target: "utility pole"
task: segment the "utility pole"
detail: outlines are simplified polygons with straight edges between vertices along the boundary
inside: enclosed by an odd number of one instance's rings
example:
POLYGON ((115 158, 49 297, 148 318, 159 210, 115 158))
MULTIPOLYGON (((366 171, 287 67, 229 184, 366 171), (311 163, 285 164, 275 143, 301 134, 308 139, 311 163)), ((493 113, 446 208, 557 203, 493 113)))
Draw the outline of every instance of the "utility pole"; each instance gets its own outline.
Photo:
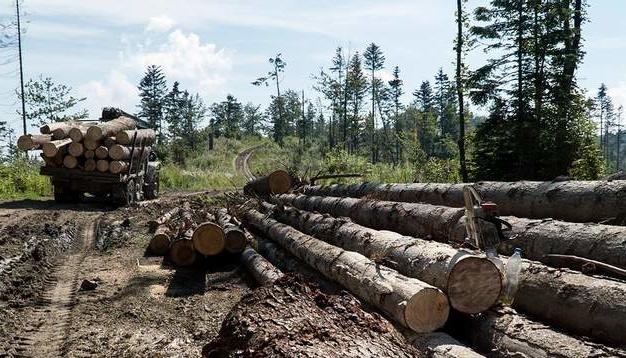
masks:
POLYGON ((617 166, 616 170, 619 171, 620 169, 620 159, 621 155, 620 148, 621 120, 623 112, 623 106, 619 105, 621 106, 618 108, 617 127, 617 154, 616 156, 617 166))
POLYGON ((20 10, 19 9, 19 0, 15 0, 16 2, 17 25, 18 41, 19 64, 20 74, 21 98, 22 111, 23 133, 25 136, 27 133, 26 115, 25 106, 24 89, 23 66, 22 56, 21 35, 20 10))
POLYGON ((305 112, 305 94, 303 89, 302 92, 302 129, 301 127, 302 133, 302 139, 303 145, 306 145, 307 126, 305 112))

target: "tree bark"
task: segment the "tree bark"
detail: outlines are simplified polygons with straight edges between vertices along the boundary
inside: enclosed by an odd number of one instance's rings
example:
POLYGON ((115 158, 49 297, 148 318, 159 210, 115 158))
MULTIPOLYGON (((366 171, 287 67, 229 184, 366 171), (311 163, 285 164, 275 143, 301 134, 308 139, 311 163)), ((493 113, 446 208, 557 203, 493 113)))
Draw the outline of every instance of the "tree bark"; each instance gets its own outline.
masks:
MULTIPOLYGON (((603 222, 610 219, 612 223, 621 224, 626 223, 626 208, 623 204, 626 200, 626 181, 584 181, 538 182, 523 181, 519 182, 476 182, 474 186, 484 199, 495 202, 498 206, 500 215, 533 218, 551 218, 573 222, 603 222)), ((410 202, 418 202, 455 207, 463 207, 463 184, 418 183, 410 184, 383 184, 366 183, 357 185, 335 185, 324 187, 314 186, 305 188, 304 193, 309 195, 330 196, 370 197, 382 200, 410 202)))
POLYGON ((430 332, 442 327, 448 316, 449 308, 446 296, 438 289, 421 281, 401 275, 394 270, 376 264, 362 255, 354 252, 350 252, 325 243, 267 217, 255 210, 248 210, 243 215, 243 220, 277 242, 297 257, 311 265, 328 278, 342 284, 358 296, 387 313, 399 323, 417 332, 430 332))
POLYGON ((96 141, 101 140, 109 136, 116 136, 117 133, 123 130, 131 130, 136 128, 136 124, 134 120, 128 117, 121 116, 115 119, 89 127, 86 134, 89 139, 96 141))
POLYGON ((54 140, 47 143, 43 143, 42 150, 45 156, 50 157, 54 157, 58 154, 61 149, 65 150, 66 147, 72 142, 71 139, 64 139, 60 140, 54 140))
POLYGON ((462 330, 469 336, 467 338, 475 348, 486 353, 491 357, 501 358, 516 357, 544 357, 567 358, 590 357, 626 357, 626 351, 612 348, 571 337, 542 324, 531 320, 509 308, 502 308, 470 317, 464 322, 468 325, 462 330))
POLYGON ((240 260, 241 262, 260 285, 270 285, 283 276, 283 274, 267 260, 253 249, 254 248, 248 247, 241 253, 240 260))
POLYGON ((55 122, 51 123, 45 124, 44 125, 40 127, 40 133, 43 134, 52 134, 53 131, 59 128, 63 128, 67 127, 68 133, 71 128, 73 124, 74 123, 66 122, 55 122))
POLYGON ((293 178, 287 171, 281 170, 277 170, 268 175, 256 178, 253 180, 248 182, 244 187, 244 193, 248 195, 268 196, 272 194, 283 194, 289 192, 293 186, 293 178))
POLYGON ((346 250, 358 252, 372 260, 381 260, 386 265, 405 275, 419 279, 440 289, 447 293, 451 306, 460 312, 469 313, 478 313, 486 310, 495 304, 499 297, 502 287, 502 276, 497 267, 490 261, 467 252, 455 249, 445 244, 408 237, 389 231, 378 231, 355 224, 348 220, 334 218, 291 208, 274 207, 273 214, 279 221, 292 226, 305 233, 346 250))
POLYGON ((220 226, 214 222, 208 221, 197 226, 193 232, 192 239, 194 248, 201 254, 207 256, 211 256, 219 254, 224 250, 225 242, 225 237, 224 232, 220 226))
MULTIPOLYGON (((113 144, 108 150, 108 154, 111 159, 123 161, 131 159, 131 147, 124 146, 117 144, 113 144)), ((140 152, 140 148, 136 147, 135 146, 135 150, 132 152, 132 156, 135 157, 139 156, 140 152)), ((151 147, 146 147, 144 153, 149 151, 151 147)))
POLYGON ((42 148, 40 147, 46 143, 49 143, 52 139, 52 135, 47 134, 35 135, 30 134, 26 134, 19 137, 17 142, 17 146, 19 150, 27 151, 42 148))
POLYGON ((464 209, 422 204, 379 201, 364 199, 328 197, 320 197, 290 194, 276 196, 273 200, 280 203, 290 205, 302 210, 313 211, 330 214, 337 217, 348 217, 361 225, 380 230, 391 230, 406 235, 415 236, 426 239, 431 239, 442 242, 449 242, 455 233, 456 224, 464 214, 464 209))
POLYGON ((154 143, 156 136, 154 130, 150 129, 140 129, 136 130, 125 130, 121 131, 116 134, 116 139, 117 143, 124 145, 131 145, 134 137, 135 133, 137 134, 137 143, 142 143, 146 145, 154 143))
POLYGON ((232 223, 232 217, 228 214, 228 210, 224 208, 221 208, 214 211, 217 222, 222 228, 224 232, 225 242, 224 248, 227 252, 235 254, 241 253, 244 250, 247 243, 245 233, 239 226, 232 223))

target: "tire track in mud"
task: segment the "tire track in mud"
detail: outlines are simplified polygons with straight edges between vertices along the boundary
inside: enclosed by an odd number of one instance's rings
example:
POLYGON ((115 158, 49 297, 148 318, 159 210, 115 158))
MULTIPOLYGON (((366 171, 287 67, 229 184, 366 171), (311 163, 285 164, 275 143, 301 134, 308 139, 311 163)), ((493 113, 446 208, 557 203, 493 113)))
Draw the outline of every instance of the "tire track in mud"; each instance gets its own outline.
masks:
POLYGON ((79 247, 75 252, 66 257, 64 262, 52 270, 46 281, 46 287, 44 291, 32 312, 24 320, 24 327, 21 334, 13 338, 13 342, 16 352, 15 357, 45 357, 64 356, 65 340, 69 332, 71 311, 76 302, 76 294, 78 290, 78 278, 82 264, 89 250, 95 242, 99 215, 93 215, 84 220, 80 239, 75 241, 79 247))
POLYGON ((249 167, 249 160, 256 150, 262 147, 264 145, 258 145, 246 149, 237 154, 234 161, 234 167, 236 172, 243 176, 248 180, 252 180, 256 177, 252 172, 249 167))

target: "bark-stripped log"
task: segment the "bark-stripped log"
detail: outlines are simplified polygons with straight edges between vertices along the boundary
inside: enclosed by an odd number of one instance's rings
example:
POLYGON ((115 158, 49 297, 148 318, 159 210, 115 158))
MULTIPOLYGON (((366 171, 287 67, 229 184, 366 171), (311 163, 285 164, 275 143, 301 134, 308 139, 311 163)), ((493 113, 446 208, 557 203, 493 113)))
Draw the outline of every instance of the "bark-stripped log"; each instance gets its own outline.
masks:
POLYGON ((250 195, 267 196, 273 194, 283 194, 289 192, 292 188, 294 180, 288 172, 283 170, 277 170, 268 175, 256 178, 248 182, 244 187, 244 194, 250 195))
POLYGON ((82 142, 85 137, 87 130, 87 129, 81 126, 76 126, 78 127, 74 127, 69 130, 69 138, 74 142, 82 142))
POLYGON ((221 208, 214 211, 217 222, 222 228, 224 232, 225 240, 225 244, 224 248, 227 252, 236 254, 241 253, 244 249, 247 243, 245 234, 243 230, 238 226, 232 223, 232 217, 228 213, 227 209, 221 208))
POLYGON ((192 241, 190 237, 192 233, 192 228, 188 232, 183 235, 183 237, 176 240, 172 242, 169 252, 169 257, 172 262, 177 266, 187 266, 191 265, 195 262, 197 254, 192 241))
POLYGON ((118 174, 123 172, 127 172, 129 167, 129 163, 124 161, 111 161, 110 164, 110 172, 114 174, 118 174))
POLYGON ((211 221, 207 221, 197 226, 193 232, 192 239, 195 249, 201 254, 207 256, 211 256, 219 254, 224 250, 225 240, 224 232, 219 225, 211 221))
POLYGON ((545 325, 529 319, 509 308, 490 311, 465 319, 467 326, 462 331, 468 335, 467 339, 480 351, 483 351, 491 357, 550 357, 567 358, 590 357, 626 357, 626 351, 605 346, 574 338, 559 332, 545 325))
POLYGON ((96 170, 97 165, 95 160, 93 159, 86 159, 85 162, 84 166, 84 170, 88 172, 92 172, 96 170))
POLYGON ((124 145, 131 145, 136 132, 137 136, 136 139, 138 144, 142 143, 146 145, 153 143, 156 137, 155 131, 151 129, 139 129, 137 130, 127 130, 121 131, 117 133, 116 138, 117 143, 124 145))
POLYGON ((107 159, 109 156, 109 151, 107 147, 103 146, 99 146, 99 147, 95 149, 94 154, 95 152, 95 157, 99 159, 107 159))
MULTIPOLYGON (((531 218, 551 218, 574 222, 602 222, 609 219, 616 223, 624 223, 626 215, 626 181, 574 181, 552 182, 478 182, 473 185, 484 199, 495 202, 498 206, 501 215, 531 218)), ((366 183, 357 185, 335 185, 324 187, 315 186, 305 188, 304 192, 309 195, 362 197, 367 196, 382 200, 412 202, 419 202, 456 207, 462 207, 464 203, 462 190, 465 184, 416 183, 412 184, 383 184, 366 183)))
POLYGON ((417 332, 430 332, 442 327, 448 317, 449 309, 447 298, 440 290, 419 280, 400 275, 397 271, 378 265, 361 254, 344 250, 302 233, 289 226, 280 223, 254 210, 247 210, 243 215, 244 221, 264 233, 296 256, 311 265, 331 280, 338 282, 363 299, 386 312, 399 323, 417 332))
POLYGON ((123 116, 118 117, 118 118, 102 123, 92 126, 88 128, 86 136, 93 140, 101 140, 108 136, 115 136, 119 132, 123 130, 135 129, 136 125, 135 121, 131 118, 123 116))
POLYGON ((383 230, 390 230, 407 235, 444 242, 448 242, 454 233, 458 221, 464 214, 464 209, 435 206, 427 204, 403 203, 350 198, 322 197, 288 194, 275 197, 275 201, 284 204, 291 205, 301 210, 314 211, 330 214, 337 217, 349 217, 357 223, 371 228, 383 230))
POLYGON ((442 332, 434 332, 425 334, 409 333, 404 334, 409 342, 427 357, 432 358, 480 358, 484 356, 463 345, 458 341, 446 333, 442 332))
POLYGON ((166 254, 170 247, 172 238, 171 235, 171 228, 165 225, 160 225, 162 226, 158 226, 149 244, 149 247, 152 253, 156 255, 162 256, 166 254))
POLYGON ((89 139, 90 138, 85 138, 83 142, 84 146, 86 149, 87 150, 95 151, 101 144, 102 146, 102 141, 98 141, 89 139))
POLYGON ((100 172, 109 172, 110 165, 109 161, 104 159, 99 159, 101 160, 97 160, 96 165, 96 169, 100 172))
MULTIPOLYGON (((524 257, 533 260, 547 262, 544 257, 549 254, 558 254, 579 256, 621 267, 626 267, 626 227, 588 223, 575 223, 565 222, 549 219, 529 219, 507 216, 501 218, 512 224, 512 231, 503 231, 508 240, 501 242, 498 251, 502 254, 511 255, 516 247, 522 248, 524 257)), ((459 222, 452 239, 461 243, 465 236, 465 221, 463 217, 459 222)))
POLYGON ((17 142, 17 146, 19 150, 27 151, 41 148, 42 144, 49 143, 52 139, 52 135, 47 135, 43 134, 39 135, 26 134, 19 137, 17 142))
POLYGON ((349 251, 356 251, 372 259, 382 259, 386 265, 409 277, 414 277, 443 290, 448 296, 451 306, 459 311, 467 313, 477 313, 485 311, 496 303, 502 288, 502 277, 496 266, 490 261, 467 252, 455 249, 445 244, 405 236, 389 231, 378 231, 355 224, 346 219, 339 219, 290 208, 282 208, 276 207, 273 214, 278 220, 308 234, 349 251))
POLYGON ((247 247, 241 254, 240 259, 241 262, 260 285, 268 285, 272 284, 283 276, 282 272, 281 272, 262 256, 251 247, 247 247))
POLYGON ((72 143, 71 139, 64 139, 60 140, 54 140, 47 143, 43 143, 42 150, 45 156, 50 157, 54 157, 58 154, 61 149, 66 150, 65 148, 71 143, 72 143))
POLYGON ((74 156, 70 155, 66 155, 63 160, 63 165, 65 168, 72 169, 77 168, 78 164, 78 158, 77 158, 74 156))

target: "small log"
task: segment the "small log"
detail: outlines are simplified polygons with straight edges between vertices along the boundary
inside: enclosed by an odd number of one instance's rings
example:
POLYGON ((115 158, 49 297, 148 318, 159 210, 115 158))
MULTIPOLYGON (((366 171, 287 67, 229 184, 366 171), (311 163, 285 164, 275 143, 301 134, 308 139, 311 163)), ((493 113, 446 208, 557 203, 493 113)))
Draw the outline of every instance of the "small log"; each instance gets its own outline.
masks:
POLYGON ((125 116, 121 116, 117 118, 94 126, 89 127, 87 131, 87 137, 93 140, 102 140, 108 136, 116 136, 117 133, 123 130, 134 129, 136 128, 136 124, 134 120, 125 116))
POLYGON ((626 270, 614 266, 598 261, 571 255, 550 254, 546 255, 546 259, 549 264, 554 267, 564 267, 591 274, 598 272, 605 274, 605 275, 615 277, 624 280, 626 279, 626 270))
MULTIPOLYGON (((131 159, 131 147, 124 146, 119 144, 113 144, 109 149, 109 157, 114 160, 118 160, 123 161, 131 159)), ((132 157, 137 157, 141 152, 139 148, 135 148, 134 153, 132 153, 132 157)), ((144 153, 150 152, 150 147, 146 147, 144 153)))
POLYGON ((69 138, 73 140, 72 141, 77 143, 83 141, 85 137, 87 129, 81 126, 77 126, 72 128, 69 131, 69 138))
POLYGON ((96 170, 97 165, 95 160, 93 159, 86 159, 85 162, 84 166, 84 170, 88 172, 92 172, 96 170))
POLYGON ((181 238, 173 241, 170 248, 169 253, 169 257, 172 262, 177 266, 188 266, 192 265, 195 261, 197 256, 193 243, 190 237, 192 230, 190 230, 181 238))
POLYGON ((73 156, 75 157, 79 157, 83 155, 84 153, 84 147, 82 143, 73 141, 68 147, 68 153, 73 156))
POLYGON ((111 161, 110 164, 110 172, 116 174, 117 174, 128 171, 129 165, 129 163, 124 161, 111 161))
POLYGON ((87 159, 94 159, 95 157, 95 152, 92 150, 85 150, 84 153, 84 157, 87 159))
POLYGON ((244 187, 244 193, 247 195, 267 196, 273 194, 283 194, 289 192, 292 188, 294 181, 291 175, 287 171, 281 170, 277 170, 268 175, 256 178, 253 180, 248 182, 244 187))
POLYGON ((154 143, 156 137, 156 133, 151 129, 140 129, 136 130, 127 130, 121 131, 117 134, 116 139, 118 144, 125 145, 131 145, 135 134, 137 135, 136 139, 138 143, 142 143, 148 145, 154 143))
POLYGON ((66 155, 63 160, 63 165, 65 168, 72 169, 76 168, 78 165, 78 159, 74 156, 70 155, 66 155))
POLYGON ((110 148, 112 146, 116 144, 116 137, 106 137, 103 142, 103 144, 106 148, 110 148))
POLYGON ((155 220, 150 220, 147 224, 150 232, 155 232, 155 231, 159 226, 164 225, 172 226, 170 223, 173 219, 175 217, 181 212, 181 208, 179 207, 174 207, 174 208, 168 211, 155 220))
POLYGON ((105 146, 100 146, 94 150, 96 158, 101 159, 107 159, 109 156, 109 151, 107 147, 105 146))
POLYGON ((59 128, 66 127, 71 127, 71 125, 66 122, 51 122, 53 123, 44 124, 44 125, 40 127, 40 133, 43 134, 52 134, 53 131, 59 128))
POLYGON ((225 238, 225 246, 224 248, 227 252, 235 254, 240 253, 243 251, 247 243, 245 234, 243 230, 238 226, 232 223, 232 217, 228 213, 227 209, 221 208, 214 212, 217 222, 222 228, 224 232, 225 238))
POLYGON ((102 145, 102 141, 93 140, 89 138, 85 138, 83 142, 84 146, 87 150, 90 150, 95 151, 96 149, 97 148, 102 145))
POLYGON ((448 318, 449 308, 447 298, 440 290, 421 281, 401 275, 394 270, 378 265, 360 254, 344 250, 304 234, 286 225, 280 223, 255 210, 247 210, 242 216, 243 220, 277 242, 291 253, 314 267, 331 280, 338 282, 351 291, 356 295, 382 310, 399 323, 417 332, 430 332, 442 327, 448 318))
POLYGON ((281 272, 251 247, 247 247, 241 254, 240 259, 241 262, 260 285, 270 285, 283 276, 282 272, 281 272))
POLYGON ((101 160, 97 160, 96 164, 96 168, 99 172, 106 173, 104 172, 109 172, 110 166, 110 164, 108 160, 104 159, 99 159, 101 160))
POLYGON ((171 232, 171 228, 166 225, 160 225, 156 230, 150 242, 149 247, 151 252, 157 255, 162 256, 166 254, 169 251, 172 239, 171 232))
POLYGON ((197 226, 193 232, 192 239, 195 249, 201 254, 207 256, 211 256, 219 254, 224 250, 225 244, 225 237, 224 232, 218 224, 208 221, 197 226))
POLYGON ((55 157, 59 152, 62 148, 66 148, 68 146, 72 143, 71 139, 64 139, 60 140, 54 140, 47 143, 43 144, 42 149, 45 156, 50 157, 55 157))
POLYGON ((19 137, 17 142, 17 146, 19 150, 27 151, 41 148, 42 144, 49 143, 52 139, 52 135, 44 135, 46 134, 38 135, 27 134, 19 137))

